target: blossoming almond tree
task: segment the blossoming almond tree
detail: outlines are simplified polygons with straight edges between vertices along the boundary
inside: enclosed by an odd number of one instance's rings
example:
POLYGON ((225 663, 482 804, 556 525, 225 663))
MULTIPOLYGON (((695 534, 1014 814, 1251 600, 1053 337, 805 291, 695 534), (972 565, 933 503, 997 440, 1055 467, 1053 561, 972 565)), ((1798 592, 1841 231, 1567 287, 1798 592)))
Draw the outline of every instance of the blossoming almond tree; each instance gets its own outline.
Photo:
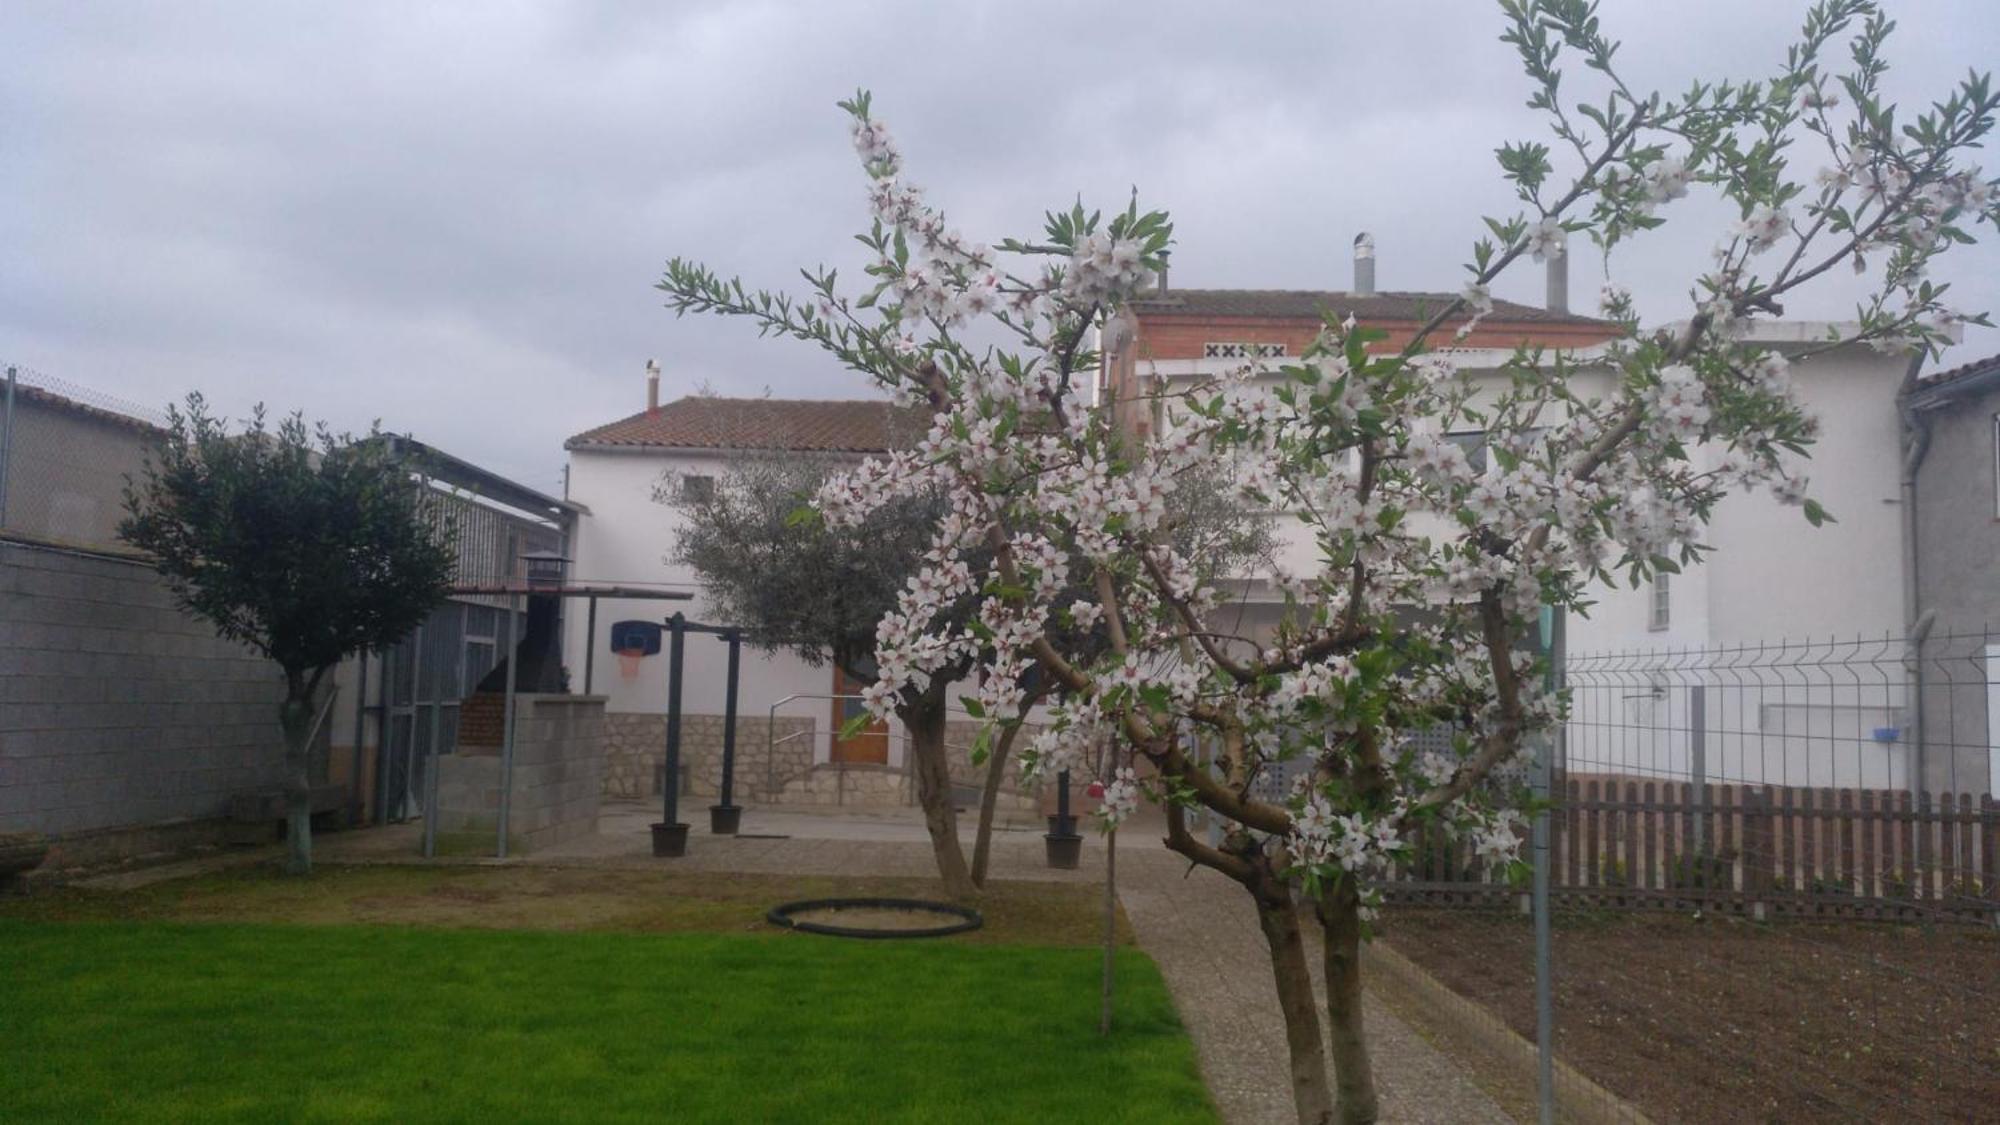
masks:
POLYGON ((1143 435, 1117 423, 1116 403, 1088 399, 1093 334, 1165 264, 1173 236, 1167 216, 1131 205, 1107 218, 1079 207, 1050 215, 1042 237, 983 244, 959 233, 905 176, 901 155, 865 93, 843 104, 870 188, 869 286, 850 297, 830 270, 808 271, 809 299, 757 291, 677 259, 662 283, 674 308, 752 317, 764 331, 810 341, 936 416, 925 442, 831 481, 818 500, 827 521, 853 522, 886 498, 937 487, 952 499, 920 574, 878 628, 877 707, 976 652, 989 685, 1011 685, 1032 664, 1060 685, 1063 696, 1021 757, 1030 776, 1086 768, 1103 739, 1118 738, 1146 768, 1109 777, 1102 815, 1115 824, 1146 798, 1164 805, 1167 847, 1240 883, 1254 900, 1270 949, 1300 1121, 1371 1121, 1377 1110, 1361 1017, 1358 951, 1384 873, 1419 828, 1457 834, 1495 865, 1518 863, 1531 741, 1562 714, 1525 639, 1543 606, 1584 610, 1592 582, 1638 581, 1701 557, 1700 529, 1730 492, 1765 488, 1822 523, 1800 467, 1818 428, 1790 387, 1786 358, 1742 342, 1749 320, 1779 317, 1796 291, 1840 268, 1868 275, 1873 289, 1850 329, 1824 342, 1930 351, 1946 341, 1957 319, 1926 267, 1996 213, 1996 184, 1963 161, 1990 129, 1996 100, 1980 75, 1907 124, 1879 96, 1889 20, 1868 0, 1825 0, 1811 8, 1780 69, 1764 81, 1695 83, 1677 98, 1633 91, 1585 0, 1501 0, 1508 31, 1557 143, 1509 142, 1497 154, 1522 210, 1486 220, 1461 293, 1399 343, 1329 308, 1323 333, 1293 364, 1247 369, 1150 403, 1170 424, 1143 435), (1569 235, 1587 237, 1606 254, 1666 221, 1674 201, 1699 189, 1730 201, 1742 220, 1721 235, 1684 324, 1642 333, 1625 291, 1607 286, 1604 312, 1630 331, 1589 361, 1523 348, 1494 376, 1462 371, 1437 347, 1465 337, 1492 308, 1489 285, 1517 261, 1559 253, 1569 235), (1288 577, 1284 620, 1254 644, 1214 624, 1220 595, 1171 544, 1168 500, 1185 474, 1214 463, 1231 467, 1245 500, 1289 512, 1318 550, 1312 571, 1288 577), (1328 1028, 1337 1085, 1331 1089, 1298 914, 1303 904, 1323 923, 1328 1028), (1472 428, 1487 434, 1487 464, 1477 468, 1443 434, 1472 428), (1255 783, 1282 768, 1300 777, 1286 800, 1259 799, 1255 783), (1216 846, 1188 830, 1189 808, 1207 809, 1226 825, 1216 846), (979 599, 976 616, 953 625, 939 608, 963 596, 979 599), (1412 735, 1447 731, 1449 752, 1417 752, 1412 735), (1082 627, 1107 642, 1091 652, 1064 643, 1082 627), (1571 62, 1582 62, 1590 90, 1563 84, 1571 62), (1005 345, 975 348, 969 339, 997 329, 1005 345))

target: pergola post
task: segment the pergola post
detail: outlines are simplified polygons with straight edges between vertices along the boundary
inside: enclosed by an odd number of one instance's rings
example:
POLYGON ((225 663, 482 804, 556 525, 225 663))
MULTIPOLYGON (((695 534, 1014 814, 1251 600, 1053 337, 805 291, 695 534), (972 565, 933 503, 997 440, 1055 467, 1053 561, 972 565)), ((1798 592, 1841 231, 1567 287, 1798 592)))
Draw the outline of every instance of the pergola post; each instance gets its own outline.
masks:
POLYGON ((676 613, 667 622, 670 634, 669 649, 669 680, 662 785, 663 794, 663 821, 652 826, 654 856, 659 857, 677 857, 685 855, 689 825, 678 821, 678 798, 684 646, 686 623, 684 614, 676 613))
POLYGON ((594 594, 588 597, 587 619, 585 645, 585 672, 584 695, 594 694, 594 660, 598 599, 594 594))
POLYGON ((711 806, 711 834, 734 835, 739 829, 742 809, 733 802, 733 776, 735 760, 735 739, 740 665, 741 629, 730 628, 723 631, 722 638, 728 643, 728 656, 719 804, 711 806))

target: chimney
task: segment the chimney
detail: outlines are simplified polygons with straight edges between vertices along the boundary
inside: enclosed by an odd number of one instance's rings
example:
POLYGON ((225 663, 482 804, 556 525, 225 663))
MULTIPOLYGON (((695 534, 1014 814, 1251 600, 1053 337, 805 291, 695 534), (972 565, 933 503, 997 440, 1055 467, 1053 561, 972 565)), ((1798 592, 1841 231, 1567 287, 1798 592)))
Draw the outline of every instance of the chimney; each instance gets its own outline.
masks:
POLYGON ((1363 232, 1355 237, 1353 244, 1354 260, 1354 278, 1352 296, 1372 296, 1376 292, 1375 283, 1374 241, 1371 234, 1363 232))
POLYGON ((1565 231, 1547 256, 1546 308, 1549 312, 1568 313, 1567 233, 1565 231))
POLYGON ((1169 293, 1168 282, 1168 265, 1163 261, 1157 275, 1157 288, 1156 295, 1163 298, 1169 293))
POLYGON ((647 410, 649 414, 657 413, 659 409, 660 369, 657 363, 650 358, 646 363, 645 367, 647 375, 647 410))

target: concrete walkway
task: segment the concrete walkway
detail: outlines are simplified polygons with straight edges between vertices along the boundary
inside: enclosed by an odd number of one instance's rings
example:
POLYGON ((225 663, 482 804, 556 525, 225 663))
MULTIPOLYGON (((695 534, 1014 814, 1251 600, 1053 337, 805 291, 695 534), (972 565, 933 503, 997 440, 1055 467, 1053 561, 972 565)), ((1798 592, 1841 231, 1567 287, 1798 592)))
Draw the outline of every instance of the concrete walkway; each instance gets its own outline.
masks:
MULTIPOLYGON (((1135 833, 1120 842, 1117 892, 1142 948, 1159 964, 1179 1011, 1196 1044, 1204 1080, 1230 1125, 1285 1125, 1296 1121, 1289 1090, 1286 1042, 1266 945, 1249 898, 1240 887, 1211 869, 1188 870, 1186 862, 1164 850, 1155 837, 1135 833)), ((1456 1065, 1369 995, 1365 1014, 1383 1122, 1460 1123, 1507 1122, 1512 1120, 1456 1065)), ((1325 1000, 1314 944, 1314 977, 1323 1019, 1325 1000)))

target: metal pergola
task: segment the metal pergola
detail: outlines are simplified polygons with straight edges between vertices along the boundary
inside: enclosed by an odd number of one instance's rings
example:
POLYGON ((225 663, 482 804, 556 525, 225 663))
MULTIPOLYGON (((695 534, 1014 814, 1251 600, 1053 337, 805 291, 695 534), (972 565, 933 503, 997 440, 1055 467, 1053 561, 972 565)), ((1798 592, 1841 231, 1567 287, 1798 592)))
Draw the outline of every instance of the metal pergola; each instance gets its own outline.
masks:
MULTIPOLYGON (((575 585, 530 580, 475 583, 451 587, 451 595, 506 598, 507 638, 499 649, 507 663, 504 693, 500 792, 495 845, 495 858, 506 858, 515 744, 515 715, 518 636, 515 627, 525 597, 534 596, 588 600, 590 625, 587 637, 594 636, 597 601, 604 598, 665 601, 688 601, 694 596, 688 592, 616 585, 575 585)), ((439 708, 433 707, 425 781, 425 811, 422 853, 427 859, 435 856, 437 779, 436 759, 440 753, 439 708)), ((594 645, 586 640, 585 696, 591 694, 594 645)), ((677 722, 670 725, 670 753, 677 748, 677 722)), ((673 686, 677 699, 678 675, 673 686)))

